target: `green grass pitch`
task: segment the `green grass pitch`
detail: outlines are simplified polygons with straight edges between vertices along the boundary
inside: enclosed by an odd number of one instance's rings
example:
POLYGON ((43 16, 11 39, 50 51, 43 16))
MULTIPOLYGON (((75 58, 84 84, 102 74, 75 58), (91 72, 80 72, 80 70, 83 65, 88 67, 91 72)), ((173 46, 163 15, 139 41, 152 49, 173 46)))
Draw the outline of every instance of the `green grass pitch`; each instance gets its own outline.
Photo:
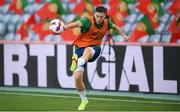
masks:
MULTIPOLYGON (((9 91, 0 91, 0 111, 76 111, 80 103, 80 99, 78 95, 79 94, 69 93, 55 93, 29 92, 9 91)), ((89 103, 88 104, 86 108, 87 111, 180 111, 180 101, 176 100, 159 99, 149 98, 130 97, 126 96, 120 96, 102 95, 88 94, 89 103)))

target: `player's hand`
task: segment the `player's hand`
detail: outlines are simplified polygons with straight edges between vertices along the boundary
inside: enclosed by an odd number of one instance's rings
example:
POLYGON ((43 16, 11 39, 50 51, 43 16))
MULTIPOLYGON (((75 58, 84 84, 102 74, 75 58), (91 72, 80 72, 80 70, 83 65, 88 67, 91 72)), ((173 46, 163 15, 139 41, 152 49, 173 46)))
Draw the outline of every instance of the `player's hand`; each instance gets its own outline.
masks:
POLYGON ((60 21, 61 25, 60 26, 59 32, 62 33, 65 29, 64 30, 65 26, 63 21, 60 21))
POLYGON ((129 36, 124 35, 123 37, 124 41, 128 41, 129 40, 129 36))

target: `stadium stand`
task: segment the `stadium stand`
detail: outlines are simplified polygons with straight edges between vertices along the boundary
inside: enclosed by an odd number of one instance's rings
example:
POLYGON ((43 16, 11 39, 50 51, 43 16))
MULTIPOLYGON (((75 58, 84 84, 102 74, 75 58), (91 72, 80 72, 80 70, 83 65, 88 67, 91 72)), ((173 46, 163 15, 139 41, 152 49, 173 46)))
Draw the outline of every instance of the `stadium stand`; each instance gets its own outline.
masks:
MULTIPOLYGON (((24 11, 22 15, 18 14, 13 11, 9 11, 9 7, 10 5, 13 1, 9 0, 5 0, 5 4, 1 5, 0 8, 0 39, 3 40, 22 40, 20 33, 18 35, 17 31, 23 23, 27 21, 30 16, 35 13, 47 3, 49 1, 43 0, 38 0, 41 2, 37 2, 33 0, 27 0, 27 5, 24 9, 24 11)), ((137 40, 139 41, 137 42, 152 42, 159 43, 157 42, 169 43, 172 34, 169 30, 168 32, 168 27, 175 17, 175 16, 168 11, 168 9, 172 4, 175 0, 165 0, 165 1, 160 3, 160 4, 163 9, 164 13, 159 19, 160 24, 156 30, 155 29, 155 34, 150 35, 146 35, 137 40)), ((139 3, 137 2, 133 4, 128 4, 128 6, 130 14, 124 18, 125 23, 122 27, 123 30, 126 34, 131 35, 131 34, 135 28, 138 21, 140 21, 144 14, 141 13, 136 7, 139 3)), ((81 3, 81 0, 74 0, 76 2, 71 2, 72 0, 59 0, 64 9, 66 13, 61 15, 62 20, 66 23, 73 21, 77 16, 77 14, 73 13, 73 9, 80 3, 81 3)), ((33 25, 31 25, 26 28, 28 35, 25 39, 22 39, 28 41, 37 41, 41 40, 39 34, 38 34, 31 29, 33 29, 33 25)), ((63 38, 59 35, 55 35, 49 34, 44 37, 43 41, 63 41, 63 38)), ((123 41, 120 35, 114 35, 113 37, 115 41, 119 42, 123 41)), ((104 6, 105 6, 109 9, 110 7, 109 2, 112 0, 104 0, 104 6)), ((36 13, 35 18, 36 22, 38 23, 42 21, 42 20, 36 13)), ((177 43, 180 43, 180 40, 178 40, 177 43)), ((124 1, 129 1, 127 0, 126 0, 124 1)))

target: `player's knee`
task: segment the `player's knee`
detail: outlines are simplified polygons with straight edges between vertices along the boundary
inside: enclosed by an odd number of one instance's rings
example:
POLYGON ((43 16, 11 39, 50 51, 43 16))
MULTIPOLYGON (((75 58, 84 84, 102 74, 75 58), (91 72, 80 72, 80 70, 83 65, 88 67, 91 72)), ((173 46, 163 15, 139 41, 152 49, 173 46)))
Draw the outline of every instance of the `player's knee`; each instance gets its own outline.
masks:
POLYGON ((79 73, 77 73, 74 75, 75 81, 79 81, 82 80, 82 75, 79 73))
POLYGON ((84 67, 82 66, 78 66, 75 71, 76 72, 84 72, 84 67))
POLYGON ((92 51, 90 47, 87 47, 85 50, 86 53, 91 53, 92 51))
POLYGON ((92 57, 92 49, 89 47, 87 47, 84 52, 83 56, 84 58, 88 58, 92 57))
POLYGON ((82 80, 84 69, 84 67, 80 67, 82 66, 79 67, 75 70, 74 75, 75 80, 78 80, 76 81, 81 80, 82 80))

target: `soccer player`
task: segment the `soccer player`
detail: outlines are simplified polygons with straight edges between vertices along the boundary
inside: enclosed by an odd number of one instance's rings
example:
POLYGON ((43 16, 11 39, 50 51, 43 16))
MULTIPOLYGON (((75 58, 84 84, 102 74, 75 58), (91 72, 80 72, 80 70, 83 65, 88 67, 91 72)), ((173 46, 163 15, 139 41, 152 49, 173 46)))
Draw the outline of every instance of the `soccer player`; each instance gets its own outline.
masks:
POLYGON ((86 66, 87 62, 93 62, 99 55, 101 51, 101 46, 100 48, 101 42, 103 37, 109 29, 114 29, 118 31, 122 36, 123 38, 127 40, 128 38, 122 31, 120 27, 112 23, 107 17, 107 10, 106 8, 102 6, 99 6, 95 8, 94 16, 92 17, 85 17, 77 21, 64 25, 63 24, 60 28, 61 32, 68 29, 80 27, 81 29, 81 33, 77 39, 73 42, 74 48, 74 53, 72 57, 72 63, 70 69, 73 73, 73 75, 75 78, 75 84, 76 88, 78 91, 81 99, 81 103, 78 108, 78 110, 84 110, 88 102, 88 100, 86 96, 86 88, 83 81, 83 76, 84 70, 86 66))

